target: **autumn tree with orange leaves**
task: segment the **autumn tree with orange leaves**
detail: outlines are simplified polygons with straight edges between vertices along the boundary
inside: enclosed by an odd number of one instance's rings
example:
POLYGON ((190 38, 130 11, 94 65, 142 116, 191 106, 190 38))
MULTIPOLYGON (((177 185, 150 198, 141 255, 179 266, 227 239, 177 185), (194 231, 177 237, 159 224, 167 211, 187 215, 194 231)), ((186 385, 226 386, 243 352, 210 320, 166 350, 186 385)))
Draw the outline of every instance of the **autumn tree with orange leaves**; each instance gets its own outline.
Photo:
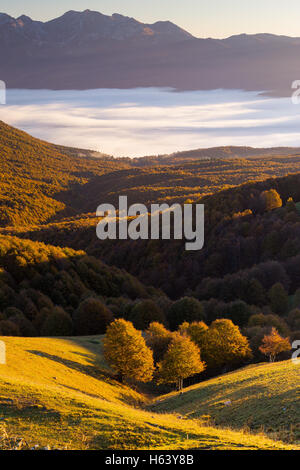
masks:
POLYGON ((262 344, 259 349, 264 355, 268 356, 271 362, 275 362, 277 355, 281 353, 281 352, 290 351, 291 347, 290 343, 288 338, 284 338, 279 335, 278 331, 274 328, 272 328, 271 333, 264 336, 262 344))

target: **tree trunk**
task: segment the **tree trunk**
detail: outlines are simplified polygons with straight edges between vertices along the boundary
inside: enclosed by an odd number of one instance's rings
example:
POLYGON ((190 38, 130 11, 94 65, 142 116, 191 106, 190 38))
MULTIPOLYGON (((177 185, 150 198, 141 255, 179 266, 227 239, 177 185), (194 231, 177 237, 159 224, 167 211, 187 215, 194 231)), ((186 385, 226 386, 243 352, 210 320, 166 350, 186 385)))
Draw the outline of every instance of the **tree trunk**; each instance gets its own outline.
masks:
POLYGON ((122 374, 118 374, 117 379, 117 381, 121 383, 122 385, 124 381, 124 378, 122 374))

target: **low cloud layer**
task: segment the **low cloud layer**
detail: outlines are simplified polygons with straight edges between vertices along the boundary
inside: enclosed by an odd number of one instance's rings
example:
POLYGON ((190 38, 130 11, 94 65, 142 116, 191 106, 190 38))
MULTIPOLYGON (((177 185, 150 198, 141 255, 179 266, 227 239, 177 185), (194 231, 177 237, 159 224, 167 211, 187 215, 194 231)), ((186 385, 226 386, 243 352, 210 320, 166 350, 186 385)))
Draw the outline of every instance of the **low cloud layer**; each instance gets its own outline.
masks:
POLYGON ((156 89, 139 89, 133 90, 50 91, 46 90, 8 90, 6 106, 0 106, 0 119, 35 136, 54 143, 76 147, 92 149, 116 156, 129 156, 134 157, 170 153, 177 151, 224 145, 237 145, 262 147, 281 146, 300 146, 300 105, 293 105, 290 98, 266 98, 252 92, 218 90, 214 91, 178 92, 156 89))

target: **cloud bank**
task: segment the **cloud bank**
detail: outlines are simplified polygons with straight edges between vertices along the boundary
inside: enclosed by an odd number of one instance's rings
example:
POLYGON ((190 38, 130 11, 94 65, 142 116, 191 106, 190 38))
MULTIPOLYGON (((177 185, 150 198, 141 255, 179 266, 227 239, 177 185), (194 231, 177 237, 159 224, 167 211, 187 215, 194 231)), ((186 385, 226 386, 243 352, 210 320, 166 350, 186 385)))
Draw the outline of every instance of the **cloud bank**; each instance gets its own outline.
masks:
POLYGON ((126 156, 137 157, 148 155, 164 154, 184 150, 225 145, 237 145, 263 147, 280 146, 300 146, 300 105, 293 105, 290 98, 267 98, 253 92, 223 90, 186 92, 176 92, 171 89, 151 89, 116 90, 60 91, 38 90, 8 90, 6 106, 0 106, 0 119, 39 138, 62 145, 92 149, 116 156, 126 156))

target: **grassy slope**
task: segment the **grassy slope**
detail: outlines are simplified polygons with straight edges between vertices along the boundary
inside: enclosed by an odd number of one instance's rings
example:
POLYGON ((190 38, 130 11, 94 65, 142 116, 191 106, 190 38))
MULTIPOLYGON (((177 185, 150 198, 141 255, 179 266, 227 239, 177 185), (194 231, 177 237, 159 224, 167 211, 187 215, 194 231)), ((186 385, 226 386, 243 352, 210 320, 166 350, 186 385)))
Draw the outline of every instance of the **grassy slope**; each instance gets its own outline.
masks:
POLYGON ((185 390, 184 395, 172 394, 162 397, 154 404, 153 409, 160 412, 174 412, 182 414, 188 418, 198 418, 204 415, 211 415, 211 421, 216 425, 224 426, 229 425, 233 428, 238 429, 247 426, 252 430, 264 429, 269 435, 278 437, 287 441, 300 442, 300 384, 299 380, 300 372, 300 365, 296 365, 289 361, 279 363, 252 365, 235 372, 227 374, 193 386, 185 390), (223 403, 230 400, 232 404, 226 407, 223 403))
POLYGON ((159 449, 276 449, 290 448, 288 445, 272 441, 260 435, 253 435, 203 426, 199 420, 181 419, 175 414, 158 414, 142 410, 139 406, 147 401, 145 397, 129 388, 114 381, 101 356, 101 339, 94 337, 80 338, 50 339, 42 338, 3 338, 7 346, 7 365, 0 365, 0 419, 0 429, 5 427, 11 437, 24 437, 29 445, 49 445, 53 448, 96 449, 140 449, 144 448, 159 449))

